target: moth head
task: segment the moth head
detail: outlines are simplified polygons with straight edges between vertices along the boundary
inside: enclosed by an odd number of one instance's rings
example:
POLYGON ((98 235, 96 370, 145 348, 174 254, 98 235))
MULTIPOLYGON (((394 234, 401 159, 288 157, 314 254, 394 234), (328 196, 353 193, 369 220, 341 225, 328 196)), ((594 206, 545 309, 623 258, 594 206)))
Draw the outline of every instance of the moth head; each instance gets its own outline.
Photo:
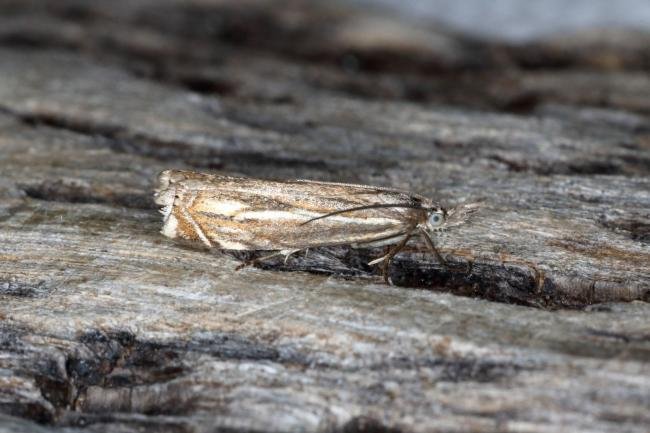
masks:
POLYGON ((446 225, 446 221, 447 213, 444 209, 440 208, 438 209, 434 209, 428 212, 427 217, 426 225, 429 231, 434 232, 432 231, 437 231, 442 230, 446 225))
POLYGON ((439 208, 435 208, 429 211, 427 215, 426 228, 431 232, 443 231, 450 227, 458 226, 468 221, 471 215, 479 209, 479 203, 471 203, 467 204, 462 204, 449 209, 439 208))

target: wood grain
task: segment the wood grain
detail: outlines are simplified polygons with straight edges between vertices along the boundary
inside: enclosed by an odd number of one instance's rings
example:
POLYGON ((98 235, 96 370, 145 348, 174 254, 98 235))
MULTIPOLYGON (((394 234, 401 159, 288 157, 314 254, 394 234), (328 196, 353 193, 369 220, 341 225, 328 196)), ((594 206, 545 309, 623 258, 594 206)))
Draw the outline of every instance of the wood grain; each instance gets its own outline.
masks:
POLYGON ((123 1, 103 2, 11 0, 0 5, 0 409, 0 432, 168 431, 449 432, 648 431, 650 396, 650 214, 650 130, 646 33, 619 34, 612 45, 593 33, 515 46, 479 41, 438 28, 433 30, 342 5, 289 2, 123 1), (395 287, 386 286, 366 263, 384 252, 380 249, 325 248, 235 273, 237 258, 173 242, 160 235, 161 219, 152 198, 156 173, 171 168, 273 179, 306 178, 394 187, 434 198, 446 207, 481 200, 484 206, 471 221, 437 239, 449 266, 443 269, 417 240, 396 257, 390 273, 395 287))

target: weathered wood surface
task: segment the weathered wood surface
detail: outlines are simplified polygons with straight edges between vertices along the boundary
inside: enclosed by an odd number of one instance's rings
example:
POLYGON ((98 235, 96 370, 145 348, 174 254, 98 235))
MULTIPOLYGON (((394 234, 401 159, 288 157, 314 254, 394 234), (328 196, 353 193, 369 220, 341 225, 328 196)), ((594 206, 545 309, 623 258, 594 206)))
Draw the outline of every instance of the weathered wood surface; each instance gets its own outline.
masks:
POLYGON ((339 6, 297 2, 212 3, 203 1, 65 2, 6 1, 0 4, 0 410, 0 431, 216 431, 647 431, 650 420, 650 182, 650 88, 647 33, 586 34, 519 47, 484 43, 437 29, 422 28, 339 6), (415 242, 397 258, 391 272, 397 286, 387 287, 365 263, 382 251, 333 248, 235 273, 236 258, 173 243, 158 233, 161 222, 151 198, 154 176, 164 168, 184 168, 276 178, 301 177, 394 186, 418 192, 450 203, 483 199, 483 208, 473 221, 438 240, 451 267, 443 269, 415 242))

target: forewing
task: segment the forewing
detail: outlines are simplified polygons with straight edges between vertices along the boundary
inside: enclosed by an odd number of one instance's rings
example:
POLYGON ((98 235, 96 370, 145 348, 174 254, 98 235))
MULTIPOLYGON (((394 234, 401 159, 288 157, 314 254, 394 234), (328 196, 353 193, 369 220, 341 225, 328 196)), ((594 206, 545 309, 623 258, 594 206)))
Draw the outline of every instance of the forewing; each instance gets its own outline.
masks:
MULTIPOLYGON (((176 191, 176 207, 183 203, 189 216, 203 231, 208 239, 218 247, 228 249, 257 250, 299 249, 320 246, 355 243, 360 244, 397 236, 410 230, 422 215, 422 210, 401 207, 364 210, 340 214, 303 224, 310 219, 333 212, 356 207, 375 204, 403 204, 420 205, 423 198, 401 191, 357 185, 307 181, 290 181, 278 182, 176 171, 170 175, 170 187, 176 191)), ((182 217, 181 211, 173 210, 182 217)))

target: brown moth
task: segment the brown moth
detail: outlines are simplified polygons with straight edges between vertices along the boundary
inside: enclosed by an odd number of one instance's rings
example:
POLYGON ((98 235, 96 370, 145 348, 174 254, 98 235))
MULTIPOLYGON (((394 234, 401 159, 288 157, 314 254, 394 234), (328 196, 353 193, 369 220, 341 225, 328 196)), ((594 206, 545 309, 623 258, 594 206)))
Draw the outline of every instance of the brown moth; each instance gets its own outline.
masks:
POLYGON ((179 238, 201 242, 207 246, 227 250, 270 250, 276 253, 243 264, 239 268, 278 255, 288 256, 296 252, 315 247, 346 245, 357 247, 371 247, 392 245, 385 255, 368 263, 372 265, 383 262, 384 278, 390 261, 407 243, 412 236, 420 234, 440 262, 445 264, 434 244, 431 235, 435 232, 463 223, 478 207, 474 204, 447 209, 426 197, 394 189, 360 185, 302 180, 272 181, 248 178, 206 174, 189 171, 165 170, 159 176, 154 202, 162 206, 164 225, 161 233, 171 238, 179 238))

